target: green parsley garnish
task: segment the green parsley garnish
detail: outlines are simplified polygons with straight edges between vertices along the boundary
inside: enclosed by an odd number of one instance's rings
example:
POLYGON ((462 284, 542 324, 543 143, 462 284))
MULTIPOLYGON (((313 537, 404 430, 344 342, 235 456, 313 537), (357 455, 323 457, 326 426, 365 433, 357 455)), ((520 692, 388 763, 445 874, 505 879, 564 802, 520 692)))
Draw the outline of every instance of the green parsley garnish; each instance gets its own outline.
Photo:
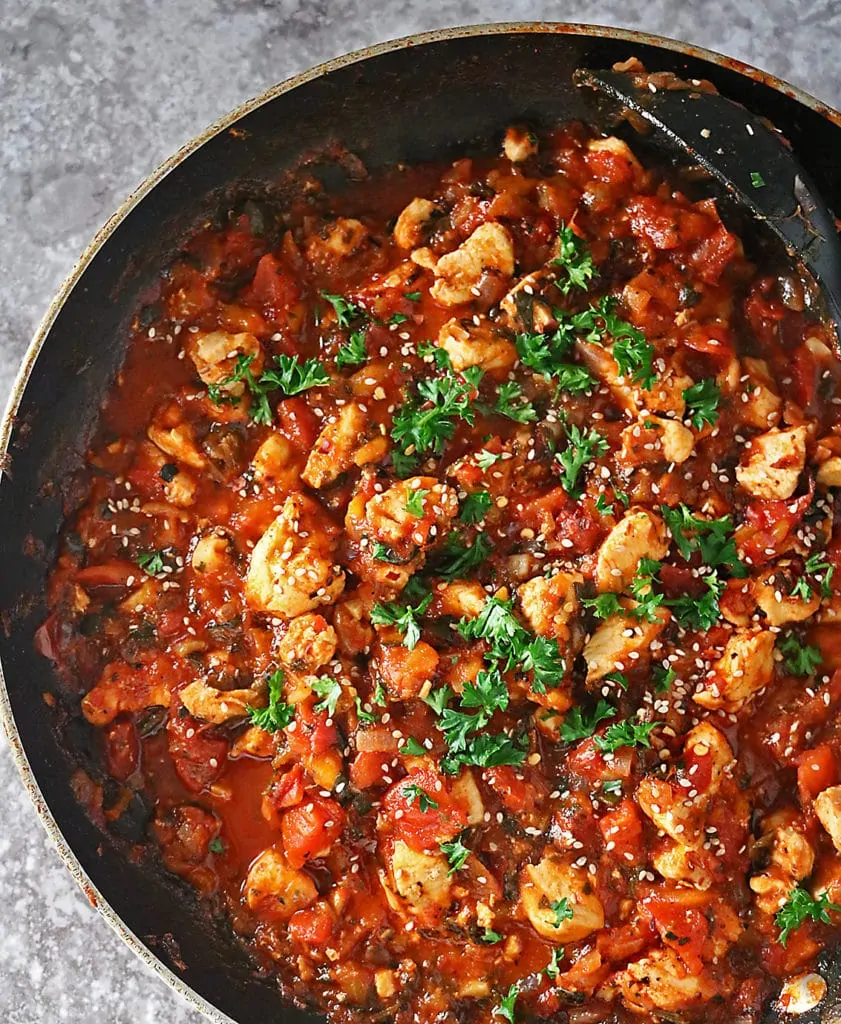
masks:
POLYGON ((354 701, 358 720, 365 724, 375 724, 378 720, 376 715, 367 711, 363 708, 361 699, 358 695, 354 696, 354 701))
POLYGON ((671 666, 665 668, 661 665, 656 665, 652 667, 652 675, 654 682, 655 692, 660 693, 668 692, 677 676, 674 670, 671 666))
POLYGON ((457 419, 462 419, 470 425, 474 423, 475 415, 471 400, 476 385, 448 370, 443 376, 421 381, 417 386, 418 394, 423 401, 411 400, 398 409, 394 417, 391 436, 404 452, 431 453, 440 454, 446 442, 452 439, 455 432, 457 419))
POLYGON ((498 414, 519 423, 525 423, 534 422, 537 418, 537 414, 531 402, 527 400, 523 394, 521 386, 514 380, 501 384, 498 390, 498 396, 494 411, 498 414))
POLYGON ((364 330, 356 330, 351 333, 348 342, 339 349, 336 356, 336 364, 338 368, 363 364, 368 358, 366 343, 366 336, 364 330))
POLYGON ((492 541, 486 533, 478 533, 472 545, 467 546, 454 534, 449 535, 441 552, 442 557, 440 563, 436 567, 439 574, 447 580, 451 580, 467 576, 485 562, 493 550, 494 546, 492 541))
POLYGON ((410 318, 406 315, 398 312, 395 312, 389 319, 387 323, 391 325, 398 325, 407 321, 410 318))
POLYGON ((489 492, 484 490, 478 490, 467 494, 462 504, 459 516, 460 521, 469 525, 474 525, 482 521, 486 513, 493 506, 493 500, 489 492))
POLYGON ((430 342, 420 342, 417 347, 417 352, 420 357, 425 359, 431 356, 437 369, 442 370, 452 369, 452 365, 450 357, 446 350, 437 346, 430 342))
POLYGON ((555 368, 553 376, 556 380, 558 389, 574 394, 585 393, 592 390, 597 386, 597 382, 585 367, 570 363, 559 363, 555 368))
POLYGON ((342 693, 341 682, 335 677, 323 676, 311 680, 310 687, 316 695, 323 699, 315 704, 313 710, 318 711, 325 710, 330 718, 335 714, 338 701, 342 693))
POLYGON ((492 453, 483 448, 474 456, 476 462, 480 469, 486 470, 503 458, 503 453, 492 453))
POLYGON ((498 667, 494 667, 489 670, 480 670, 474 682, 465 683, 461 699, 462 706, 468 708, 481 708, 489 717, 497 710, 504 710, 508 707, 509 699, 508 689, 498 667))
POLYGON ((602 792, 611 796, 621 795, 623 786, 622 779, 616 779, 614 780, 607 780, 602 783, 602 792))
POLYGON ((372 551, 373 557, 380 561, 387 562, 391 564, 400 564, 400 560, 393 550, 388 546, 378 541, 374 541, 372 545, 372 551))
POLYGON ((503 940, 503 936, 492 929, 486 927, 480 937, 480 941, 486 944, 495 944, 503 940))
POLYGON ((785 947, 791 931, 798 929, 808 917, 814 922, 831 923, 828 911, 841 912, 841 907, 829 901, 828 893, 824 892, 816 899, 804 888, 797 886, 790 895, 786 903, 775 915, 775 923, 780 930, 778 940, 785 947))
POLYGON ((713 425, 718 421, 719 415, 718 409, 721 396, 721 391, 712 378, 707 378, 682 391, 682 395, 687 407, 687 417, 695 429, 701 430, 705 424, 713 425))
POLYGON ((766 186, 766 182, 760 173, 756 171, 752 171, 750 174, 750 180, 753 188, 758 189, 766 186))
POLYGON ((555 458, 562 468, 561 483, 569 496, 575 498, 580 497, 581 491, 578 486, 578 479, 584 467, 595 458, 604 455, 609 447, 606 439, 594 429, 585 430, 575 425, 566 425, 565 430, 568 444, 564 451, 555 454, 555 458))
POLYGON ((314 358, 301 361, 298 356, 278 355, 275 360, 279 369, 266 371, 261 377, 259 383, 262 388, 269 386, 279 388, 285 396, 293 396, 314 387, 324 386, 330 383, 330 376, 321 363, 314 358))
POLYGON ((560 974, 560 963, 564 956, 565 952, 563 947, 555 947, 552 951, 551 958, 548 964, 543 970, 544 974, 553 980, 560 974))
POLYGON ((208 385, 208 395, 213 403, 220 404, 228 402, 236 404, 239 400, 228 395, 222 390, 225 385, 237 382, 245 383, 251 395, 252 401, 251 418, 256 423, 266 425, 272 423, 272 411, 268 401, 267 392, 274 389, 271 385, 264 386, 262 376, 258 382, 250 368, 255 358, 254 354, 242 354, 237 357, 234 370, 228 377, 216 384, 208 385))
MULTIPOLYGON (((831 596, 831 581, 835 571, 835 567, 823 559, 823 552, 818 552, 808 557, 804 563, 804 573, 817 577, 823 598, 831 596)), ((802 600, 810 600, 813 594, 812 588, 804 575, 798 579, 791 593, 802 600)))
POLYGON ((414 737, 408 737, 400 748, 400 753, 405 755, 414 756, 424 756, 429 753, 414 737))
POLYGON ((350 326, 351 321, 362 317, 367 318, 368 314, 364 308, 348 300, 344 297, 340 295, 332 294, 322 291, 320 296, 324 299, 332 306, 336 315, 338 326, 342 328, 350 326))
POLYGON ((284 672, 279 669, 267 676, 268 694, 268 705, 264 708, 259 709, 248 705, 247 710, 251 724, 255 725, 267 732, 276 732, 289 726, 295 717, 295 707, 282 701, 282 686, 284 679, 284 672))
POLYGON ((595 507, 598 512, 603 515, 614 514, 614 505, 610 502, 608 500, 604 494, 600 494, 596 501, 595 507))
POLYGON ((824 660, 818 647, 804 645, 796 635, 789 634, 778 641, 777 648, 784 656, 784 668, 793 675, 802 676, 813 676, 824 660))
POLYGON ((402 605, 397 602, 377 603, 372 607, 370 617, 372 624, 377 625, 394 626, 403 635, 403 644, 412 651, 420 639, 421 631, 419 620, 429 606, 432 600, 432 595, 428 594, 417 606, 402 605))
POLYGON ((208 849, 215 854, 222 854, 225 850, 224 842, 217 836, 212 839, 208 845, 208 849))
POLYGON ((570 920, 575 916, 567 898, 562 898, 550 902, 549 906, 554 915, 553 925, 556 929, 561 927, 564 921, 570 920))
POLYGON ((694 516, 692 512, 686 505, 681 503, 676 507, 661 506, 661 513, 683 558, 687 561, 695 551, 700 552, 702 562, 712 568, 723 566, 730 570, 732 575, 741 578, 747 575, 747 570, 739 559, 732 534, 733 524, 732 517, 726 516, 716 519, 705 519, 694 516))
POLYGON ((650 732, 663 722, 642 723, 629 720, 609 725, 603 736, 597 736, 594 741, 599 750, 603 752, 613 752, 623 747, 643 746, 647 748, 651 747, 650 732))
POLYGON ((156 550, 151 552, 141 553, 136 556, 136 561, 139 567, 151 576, 157 575, 163 571, 165 565, 163 556, 164 554, 163 550, 156 550))
POLYGON ((424 504, 424 498, 430 493, 429 489, 416 488, 409 491, 405 505, 406 511, 418 518, 422 517, 425 513, 424 504))
POLYGON ((725 588, 725 582, 719 579, 717 572, 713 571, 708 575, 701 578, 707 589, 705 593, 699 598, 687 595, 666 601, 666 605, 674 612, 681 626, 694 629, 708 631, 715 625, 721 614, 718 602, 725 588))
POLYGON ((408 300, 412 302, 416 302, 420 300, 421 296, 421 291, 414 291, 412 292, 405 292, 404 297, 408 300))
POLYGON ((462 868, 465 864, 471 852, 471 850, 464 844, 460 835, 450 842, 444 842, 439 844, 441 850, 448 859, 449 867, 448 875, 451 875, 462 868))
POLYGON ((581 604, 586 608, 592 610, 596 617, 602 619, 606 619, 623 612, 618 595, 612 592, 608 592, 592 598, 581 598, 581 604))
POLYGON ((401 792, 406 798, 409 805, 412 805, 416 799, 420 810, 423 814, 430 810, 438 810, 439 804, 427 794, 425 790, 415 783, 408 783, 402 786, 401 792))
POLYGON ((515 1024, 515 1006, 519 991, 517 983, 511 985, 507 994, 501 1000, 500 1004, 493 1009, 492 1015, 502 1017, 511 1024, 515 1024))
POLYGON ((587 242, 581 238, 567 225, 563 225, 558 229, 559 245, 558 255, 550 263, 561 268, 565 278, 557 281, 557 287, 565 296, 573 288, 586 290, 589 282, 597 273, 587 242))
POLYGON ((591 737, 601 721, 613 717, 616 713, 616 709, 605 700, 600 699, 595 708, 589 715, 582 711, 580 707, 575 707, 570 710, 561 726, 561 739, 568 744, 577 740, 591 737))
POLYGON ((639 565, 630 586, 631 592, 638 605, 632 610, 633 616, 651 622, 658 621, 657 610, 664 602, 664 595, 654 592, 654 584, 658 582, 658 574, 661 566, 659 562, 645 557, 640 560, 639 565))

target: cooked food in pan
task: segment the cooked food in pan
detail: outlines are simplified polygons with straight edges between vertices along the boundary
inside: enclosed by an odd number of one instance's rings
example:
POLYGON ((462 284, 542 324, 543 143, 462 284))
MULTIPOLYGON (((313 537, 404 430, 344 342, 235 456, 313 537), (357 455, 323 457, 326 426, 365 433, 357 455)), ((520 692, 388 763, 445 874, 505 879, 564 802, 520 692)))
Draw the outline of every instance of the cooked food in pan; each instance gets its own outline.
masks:
POLYGON ((841 484, 840 371, 833 338, 798 273, 750 259, 711 199, 693 195, 665 170, 644 166, 624 141, 573 124, 540 137, 509 127, 500 156, 394 170, 333 193, 311 175, 278 203, 247 201, 192 236, 137 319, 126 363, 108 397, 50 588, 51 613, 38 640, 100 739, 106 774, 78 771, 73 784, 97 822, 114 823, 143 806, 163 864, 229 912, 233 926, 288 995, 340 1022, 374 1019, 423 1024, 478 1021, 755 1020, 771 998, 801 1010, 824 992, 813 965, 841 922, 841 651, 836 635, 841 547, 834 488, 841 484))

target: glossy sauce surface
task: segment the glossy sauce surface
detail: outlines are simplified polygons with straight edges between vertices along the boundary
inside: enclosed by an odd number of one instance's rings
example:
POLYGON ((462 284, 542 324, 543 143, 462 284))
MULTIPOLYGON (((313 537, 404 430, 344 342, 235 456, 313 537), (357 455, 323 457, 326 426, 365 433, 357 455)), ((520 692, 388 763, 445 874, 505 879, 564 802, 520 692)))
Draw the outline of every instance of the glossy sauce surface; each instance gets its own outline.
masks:
POLYGON ((656 169, 644 169, 625 144, 571 125, 538 140, 520 128, 507 131, 502 157, 388 172, 331 196, 312 178, 282 209, 252 200, 196 234, 161 279, 160 298, 140 313, 125 365, 104 405, 83 504, 68 523, 39 643, 102 740, 103 764, 116 786, 80 773, 74 785, 98 821, 115 822, 140 792, 165 866, 226 905, 236 929, 291 995, 340 1021, 367 1017, 419 1023, 540 1018, 581 1023, 616 1019, 757 1020, 784 980, 807 970, 831 938, 841 897, 838 699, 836 487, 841 481, 835 341, 813 311, 803 282, 753 265, 708 198, 692 201, 656 169))

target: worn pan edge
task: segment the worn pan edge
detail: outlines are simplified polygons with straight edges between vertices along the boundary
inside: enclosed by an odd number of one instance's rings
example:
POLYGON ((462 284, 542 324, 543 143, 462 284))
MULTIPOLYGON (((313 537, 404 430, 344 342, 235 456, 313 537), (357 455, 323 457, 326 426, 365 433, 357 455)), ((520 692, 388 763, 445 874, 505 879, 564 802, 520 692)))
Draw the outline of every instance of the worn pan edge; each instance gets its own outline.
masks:
MULTIPOLYGON (((280 82, 218 119, 153 170, 117 209, 88 244, 47 309, 28 346, 12 386, 0 426, 0 479, 6 467, 11 437, 17 412, 34 365, 63 306, 95 257, 124 219, 169 173, 213 137, 231 128, 241 118, 281 95, 336 70, 381 55, 408 48, 446 40, 505 34, 564 34, 616 39, 639 45, 650 45, 700 59, 743 75, 789 97, 841 127, 841 113, 810 94, 776 76, 716 51, 647 32, 580 23, 535 22, 503 22, 434 30, 386 41, 333 58, 280 82)), ((215 1024, 235 1024, 230 1017, 209 1003, 163 963, 134 932, 130 930, 93 884, 64 836, 47 805, 19 737, 3 673, 0 664, 0 717, 14 762, 43 827, 64 864, 91 903, 126 944, 171 988, 215 1024)))

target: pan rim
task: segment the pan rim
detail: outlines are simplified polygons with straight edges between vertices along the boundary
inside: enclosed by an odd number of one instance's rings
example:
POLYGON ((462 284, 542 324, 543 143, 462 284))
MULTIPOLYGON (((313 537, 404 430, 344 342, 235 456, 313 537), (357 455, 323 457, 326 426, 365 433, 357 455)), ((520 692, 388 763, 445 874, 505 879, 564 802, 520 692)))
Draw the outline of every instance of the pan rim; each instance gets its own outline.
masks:
MULTIPOLYGON (((673 38, 637 30, 575 22, 517 21, 469 25, 431 30, 395 38, 331 58, 269 87, 219 118, 164 160, 125 198, 88 243, 47 308, 26 349, 14 379, 0 424, 0 481, 3 474, 16 415, 36 361, 53 326, 72 291, 118 226, 167 175, 201 148, 208 141, 235 125, 239 120, 281 95, 342 68, 403 49, 456 39, 501 35, 572 35, 615 39, 632 44, 644 44, 691 56, 734 71, 783 94, 841 127, 841 112, 811 94, 777 76, 723 53, 673 38)), ((128 947, 172 989, 215 1024, 237 1024, 178 976, 132 931, 102 895, 81 864, 47 804, 19 736, 3 672, 0 663, 0 717, 14 763, 44 829, 68 871, 87 898, 128 947)))

